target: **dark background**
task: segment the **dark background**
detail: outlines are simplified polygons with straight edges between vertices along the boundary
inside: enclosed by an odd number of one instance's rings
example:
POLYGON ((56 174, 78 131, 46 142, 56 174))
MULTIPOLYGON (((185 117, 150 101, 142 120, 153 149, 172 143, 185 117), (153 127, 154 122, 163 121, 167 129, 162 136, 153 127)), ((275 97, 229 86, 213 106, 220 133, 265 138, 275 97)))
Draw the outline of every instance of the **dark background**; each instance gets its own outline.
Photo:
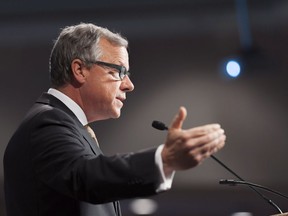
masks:
MULTIPOLYGON (((130 41, 130 65, 135 91, 129 94, 120 119, 98 122, 93 125, 103 150, 108 155, 120 152, 134 151, 163 143, 165 139, 165 132, 157 131, 151 127, 151 122, 156 119, 169 123, 181 105, 187 106, 188 116, 184 126, 186 128, 213 122, 219 122, 227 133, 227 146, 216 155, 246 180, 263 185, 288 194, 287 154, 288 150, 287 116, 288 104, 287 98, 288 38, 288 0, 253 0, 247 2, 247 8, 239 11, 238 3, 245 3, 246 1, 218 0, 143 0, 101 1, 93 0, 71 1, 2 0, 0 8, 0 36, 1 100, 0 113, 1 117, 0 156, 2 162, 5 148, 12 134, 29 108, 40 94, 49 88, 48 61, 53 42, 59 34, 60 28, 82 22, 92 22, 123 34, 130 41), (240 59, 244 66, 240 78, 234 79, 225 77, 222 71, 224 61, 232 57, 240 59)), ((164 215, 230 216, 234 212, 248 211, 261 216, 274 214, 278 212, 245 186, 227 187, 218 184, 219 179, 235 178, 212 160, 208 159, 200 166, 192 170, 176 173, 172 191, 151 198, 158 203, 158 211, 153 215, 164 215)), ((0 215, 5 216, 3 192, 3 167, 1 163, 0 172, 0 215)), ((280 206, 283 211, 288 211, 288 201, 270 194, 267 196, 280 206)), ((123 204, 123 215, 135 215, 130 212, 129 206, 132 200, 125 200, 123 204)))

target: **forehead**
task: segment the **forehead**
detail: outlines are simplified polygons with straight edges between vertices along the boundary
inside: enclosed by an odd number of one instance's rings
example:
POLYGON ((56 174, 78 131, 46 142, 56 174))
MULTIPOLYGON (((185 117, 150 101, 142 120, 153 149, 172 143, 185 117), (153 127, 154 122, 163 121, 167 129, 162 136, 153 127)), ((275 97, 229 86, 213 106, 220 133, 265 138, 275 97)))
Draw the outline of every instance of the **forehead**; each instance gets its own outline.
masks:
POLYGON ((123 46, 118 46, 111 44, 108 40, 104 39, 100 39, 99 43, 100 49, 101 47, 102 55, 101 60, 103 60, 117 62, 124 64, 126 61, 128 64, 128 54, 127 49, 123 46))

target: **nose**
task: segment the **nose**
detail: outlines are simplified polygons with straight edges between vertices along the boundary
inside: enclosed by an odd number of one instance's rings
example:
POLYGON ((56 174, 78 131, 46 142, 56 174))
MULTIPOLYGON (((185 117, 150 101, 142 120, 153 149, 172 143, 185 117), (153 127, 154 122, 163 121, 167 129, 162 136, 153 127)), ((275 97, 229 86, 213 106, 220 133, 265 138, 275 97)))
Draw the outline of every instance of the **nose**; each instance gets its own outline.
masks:
POLYGON ((130 76, 125 76, 122 81, 121 84, 120 89, 121 87, 121 90, 126 92, 130 92, 134 90, 134 85, 129 77, 130 76))

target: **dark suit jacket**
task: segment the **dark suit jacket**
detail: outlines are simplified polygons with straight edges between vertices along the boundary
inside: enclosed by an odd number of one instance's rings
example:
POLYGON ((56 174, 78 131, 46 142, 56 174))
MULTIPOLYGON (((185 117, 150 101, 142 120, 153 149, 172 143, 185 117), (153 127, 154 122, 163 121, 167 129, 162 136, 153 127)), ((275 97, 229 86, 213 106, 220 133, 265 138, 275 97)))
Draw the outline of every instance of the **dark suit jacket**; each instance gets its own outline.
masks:
POLYGON ((6 149, 4 157, 4 179, 7 216, 110 216, 121 215, 117 200, 155 194, 159 175, 154 161, 155 148, 135 153, 111 156, 104 156, 93 140, 73 113, 59 100, 51 95, 44 93, 33 106, 11 139, 6 149))

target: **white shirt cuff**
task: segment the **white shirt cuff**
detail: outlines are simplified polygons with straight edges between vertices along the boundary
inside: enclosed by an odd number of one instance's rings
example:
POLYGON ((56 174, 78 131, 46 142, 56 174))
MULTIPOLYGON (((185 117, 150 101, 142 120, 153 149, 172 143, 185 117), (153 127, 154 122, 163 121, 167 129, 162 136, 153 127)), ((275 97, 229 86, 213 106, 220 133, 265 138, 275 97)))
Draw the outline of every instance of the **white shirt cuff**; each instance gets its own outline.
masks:
POLYGON ((166 191, 170 189, 171 188, 175 173, 175 171, 169 176, 165 176, 163 168, 163 165, 161 153, 164 147, 163 143, 162 146, 161 144, 157 149, 155 155, 155 162, 157 167, 158 167, 160 174, 159 185, 157 189, 155 190, 158 192, 166 191))

